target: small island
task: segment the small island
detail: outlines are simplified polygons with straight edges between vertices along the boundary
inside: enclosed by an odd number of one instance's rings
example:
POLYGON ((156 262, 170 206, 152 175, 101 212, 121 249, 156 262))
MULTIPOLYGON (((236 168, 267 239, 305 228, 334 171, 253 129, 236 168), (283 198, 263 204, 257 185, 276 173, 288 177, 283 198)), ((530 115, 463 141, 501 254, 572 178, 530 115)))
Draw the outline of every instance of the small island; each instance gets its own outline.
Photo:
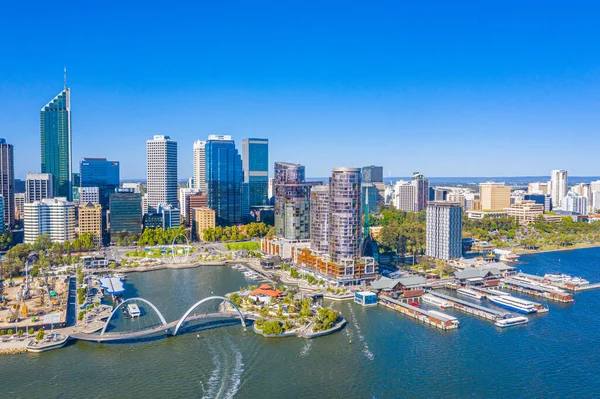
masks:
MULTIPOLYGON (((251 285, 236 292, 227 295, 232 302, 245 314, 251 316, 256 319, 253 325, 253 330, 257 333, 269 338, 295 336, 309 339, 340 331, 347 321, 336 311, 328 307, 323 307, 312 297, 307 297, 302 293, 294 293, 283 286, 276 288, 264 283, 260 286, 251 285)), ((226 304, 230 310, 233 310, 230 304, 226 304)))

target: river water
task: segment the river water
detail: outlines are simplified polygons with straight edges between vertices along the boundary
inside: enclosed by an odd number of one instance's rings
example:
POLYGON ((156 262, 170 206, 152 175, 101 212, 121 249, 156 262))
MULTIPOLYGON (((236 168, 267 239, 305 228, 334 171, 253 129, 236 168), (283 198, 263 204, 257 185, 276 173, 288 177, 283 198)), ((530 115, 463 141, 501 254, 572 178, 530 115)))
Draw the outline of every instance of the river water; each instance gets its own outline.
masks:
MULTIPOLYGON (((600 396, 600 289, 577 294, 575 303, 566 305, 549 302, 550 313, 532 316, 528 325, 499 330, 490 322, 460 312, 446 311, 460 319, 459 330, 444 332, 382 307, 364 308, 352 303, 333 303, 333 307, 340 310, 349 323, 343 331, 310 341, 297 338, 266 339, 236 324, 202 330, 198 339, 195 332, 172 337, 116 344, 77 342, 63 349, 44 353, 0 357, 0 397, 89 398, 137 397, 202 398, 475 398, 592 398, 600 396)), ((228 267, 204 267, 199 269, 171 270, 129 274, 127 282, 127 297, 144 297, 156 305, 168 321, 177 319, 195 302, 212 294, 222 295, 249 283, 241 273, 228 267)), ((600 281, 600 248, 522 256, 519 268, 530 273, 562 272, 586 278, 593 282, 600 281)), ((115 320, 113 330, 139 328, 135 323, 155 323, 158 319, 142 304, 145 314, 140 321, 115 320)), ((216 310, 216 302, 201 305, 198 312, 216 310)))

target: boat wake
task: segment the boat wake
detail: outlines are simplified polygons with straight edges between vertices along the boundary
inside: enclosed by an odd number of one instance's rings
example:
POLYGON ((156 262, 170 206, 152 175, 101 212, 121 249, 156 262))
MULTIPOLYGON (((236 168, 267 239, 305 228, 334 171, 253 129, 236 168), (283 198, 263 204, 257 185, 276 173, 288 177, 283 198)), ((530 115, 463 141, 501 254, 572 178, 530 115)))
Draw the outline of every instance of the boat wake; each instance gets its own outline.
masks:
MULTIPOLYGON (((374 354, 370 351, 365 339, 357 322, 356 316, 353 308, 352 306, 349 302, 348 305, 352 319, 352 325, 355 329, 360 341, 363 345, 363 353, 369 360, 373 361, 374 359, 374 354)), ((348 327, 347 329, 344 330, 348 330, 348 327)))
POLYGON ((307 340, 300 353, 300 357, 305 357, 309 354, 312 347, 312 340, 307 340))
POLYGON ((244 366, 242 352, 228 339, 225 345, 221 346, 217 349, 213 346, 209 346, 209 350, 212 356, 214 368, 207 382, 208 388, 204 390, 203 399, 209 399, 218 398, 229 399, 234 397, 237 393, 240 387, 242 374, 244 370, 244 366))

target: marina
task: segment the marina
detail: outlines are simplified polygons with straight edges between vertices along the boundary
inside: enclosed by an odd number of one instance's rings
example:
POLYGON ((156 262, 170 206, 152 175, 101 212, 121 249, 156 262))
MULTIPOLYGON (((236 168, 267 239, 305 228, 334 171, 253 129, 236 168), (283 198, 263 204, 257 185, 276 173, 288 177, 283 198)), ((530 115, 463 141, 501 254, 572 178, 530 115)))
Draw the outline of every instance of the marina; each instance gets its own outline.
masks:
POLYGON ((495 321, 512 316, 509 312, 492 309, 467 301, 463 300, 434 291, 430 291, 429 294, 448 301, 454 309, 457 309, 467 313, 475 315, 490 321, 495 321))
POLYGON ((486 298, 485 296, 478 292, 469 288, 458 288, 457 290, 457 294, 465 296, 474 299, 481 300, 486 298))
POLYGON ((563 303, 570 303, 574 301, 572 294, 568 293, 557 287, 534 282, 521 277, 522 278, 512 277, 504 278, 502 288, 511 290, 532 296, 563 303))
POLYGON ((457 318, 437 311, 427 311, 414 306, 394 299, 388 296, 382 295, 379 299, 379 303, 389 308, 427 324, 445 330, 457 329, 460 323, 457 318))

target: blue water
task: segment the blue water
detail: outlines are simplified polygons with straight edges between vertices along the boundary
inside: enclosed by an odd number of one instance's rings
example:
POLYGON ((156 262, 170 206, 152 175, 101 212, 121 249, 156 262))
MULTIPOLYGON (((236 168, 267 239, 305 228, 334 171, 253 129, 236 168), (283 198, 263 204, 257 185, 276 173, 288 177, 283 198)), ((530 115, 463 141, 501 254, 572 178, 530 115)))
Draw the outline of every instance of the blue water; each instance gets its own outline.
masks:
MULTIPOLYGON (((2 397, 60 397, 71 398, 158 397, 181 398, 197 397, 214 398, 475 398, 595 398, 600 396, 600 290, 578 293, 574 304, 547 303, 551 310, 548 314, 530 315, 530 324, 500 330, 490 322, 459 312, 447 311, 460 319, 459 330, 444 332, 382 307, 364 308, 349 302, 332 304, 350 321, 346 329, 336 334, 310 341, 294 338, 269 340, 244 330, 238 324, 201 332, 200 340, 193 334, 135 343, 113 344, 77 343, 61 350, 40 354, 0 357, 2 397)), ((240 273, 227 266, 133 274, 128 279, 129 295, 150 298, 170 321, 177 318, 195 301, 212 293, 221 294, 236 289, 246 282, 240 273)), ((529 273, 563 272, 600 282, 600 248, 522 256, 520 268, 529 273)))

